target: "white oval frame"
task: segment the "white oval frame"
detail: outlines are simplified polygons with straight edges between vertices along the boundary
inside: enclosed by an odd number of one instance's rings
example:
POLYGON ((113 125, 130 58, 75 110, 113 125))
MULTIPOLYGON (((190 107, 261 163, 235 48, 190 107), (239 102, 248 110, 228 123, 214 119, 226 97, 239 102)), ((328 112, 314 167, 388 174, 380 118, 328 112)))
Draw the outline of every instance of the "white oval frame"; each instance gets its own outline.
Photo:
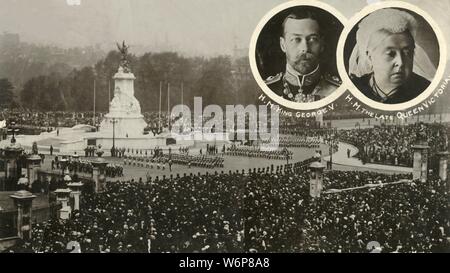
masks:
POLYGON ((336 61, 339 73, 342 73, 339 69, 339 42, 342 38, 342 35, 347 25, 347 18, 344 16, 336 9, 330 5, 314 0, 296 0, 284 3, 277 6, 268 12, 259 22, 253 33, 250 43, 249 50, 249 58, 251 70, 254 77, 259 86, 268 97, 280 105, 291 109, 307 111, 324 107, 332 102, 342 95, 347 89, 347 85, 343 80, 340 87, 328 96, 320 100, 312 102, 301 103, 290 101, 278 95, 274 92, 265 84, 264 80, 259 73, 256 62, 256 46, 258 38, 263 28, 270 20, 273 16, 286 9, 296 6, 310 6, 319 8, 329 13, 339 20, 343 27, 338 43, 336 61))
POLYGON ((377 110, 390 111, 401 111, 415 106, 430 96, 439 84, 444 74, 447 61, 447 45, 443 34, 437 23, 427 13, 416 6, 408 3, 397 1, 390 1, 386 2, 378 2, 367 6, 357 13, 348 21, 348 25, 344 29, 338 43, 337 51, 338 56, 337 61, 338 70, 343 83, 347 83, 349 91, 359 100, 363 103, 377 110), (343 55, 345 43, 350 32, 364 17, 373 12, 385 8, 400 8, 411 11, 421 16, 432 28, 437 38, 439 46, 439 64, 434 77, 428 88, 415 98, 407 102, 395 104, 385 104, 374 101, 368 98, 360 91, 356 87, 351 80, 345 68, 343 55))

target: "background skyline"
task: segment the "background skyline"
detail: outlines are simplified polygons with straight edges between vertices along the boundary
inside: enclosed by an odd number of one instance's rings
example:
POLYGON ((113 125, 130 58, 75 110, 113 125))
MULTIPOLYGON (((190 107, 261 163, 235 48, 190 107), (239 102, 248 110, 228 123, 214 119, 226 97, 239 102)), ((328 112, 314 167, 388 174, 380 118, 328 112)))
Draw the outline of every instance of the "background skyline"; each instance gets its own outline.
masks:
MULTIPOLYGON (((97 46, 106 51, 115 49, 115 42, 125 40, 131 45, 130 52, 140 54, 149 51, 175 51, 187 56, 215 56, 223 54, 232 54, 234 48, 248 48, 253 31, 262 17, 271 9, 286 1, 276 0, 248 0, 244 1, 234 0, 191 0, 187 1, 177 0, 80 0, 81 5, 69 6, 66 0, 42 0, 38 1, 18 0, 1 0, 0 5, 0 32, 18 33, 24 42, 46 45, 53 45, 64 48, 91 46, 97 46)), ((437 0, 431 5, 424 0, 407 0, 432 15, 441 28, 447 41, 450 41, 450 25, 446 11, 450 10, 450 3, 445 0, 437 0)), ((367 5, 367 1, 361 0, 322 0, 338 9, 347 19, 367 5)))

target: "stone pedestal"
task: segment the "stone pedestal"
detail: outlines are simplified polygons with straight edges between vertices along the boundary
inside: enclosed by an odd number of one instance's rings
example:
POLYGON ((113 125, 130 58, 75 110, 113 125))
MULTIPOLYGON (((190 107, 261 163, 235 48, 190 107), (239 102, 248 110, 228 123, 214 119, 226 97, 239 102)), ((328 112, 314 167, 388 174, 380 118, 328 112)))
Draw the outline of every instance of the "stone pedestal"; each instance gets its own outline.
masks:
POLYGON ((108 163, 103 159, 103 158, 99 157, 98 158, 92 161, 93 169, 92 177, 95 183, 95 192, 101 192, 104 190, 105 174, 105 169, 108 163))
POLYGON ((414 155, 413 168, 413 180, 418 180, 422 182, 426 182, 427 180, 428 166, 428 152, 429 146, 425 144, 418 144, 412 146, 413 151, 414 155))
POLYGON ((71 212, 71 208, 69 205, 69 197, 71 192, 72 191, 68 188, 64 189, 58 189, 54 192, 57 194, 57 202, 59 202, 62 204, 62 208, 59 211, 59 218, 62 220, 66 220, 70 218, 71 212))
POLYGON ((80 210, 80 201, 81 189, 83 185, 83 183, 79 182, 71 182, 73 183, 69 183, 68 185, 71 190, 71 194, 70 194, 73 199, 74 200, 72 209, 75 210, 80 210))
POLYGON ((309 166, 310 170, 310 196, 314 198, 320 197, 320 195, 323 189, 323 173, 325 166, 319 162, 314 162, 309 166))
POLYGON ((20 144, 18 144, 14 142, 15 143, 12 143, 8 146, 3 149, 3 155, 6 162, 5 173, 5 177, 14 181, 16 181, 20 178, 21 174, 21 171, 18 165, 18 161, 24 150, 23 149, 20 144))
POLYGON ((62 175, 64 176, 66 172, 66 169, 68 165, 68 159, 66 158, 61 158, 59 161, 60 166, 62 175))
POLYGON ((447 178, 448 168, 448 157, 450 153, 446 151, 442 152, 440 152, 437 154, 439 158, 439 177, 440 177, 442 181, 446 181, 448 177, 447 178))
POLYGON ((36 196, 31 193, 27 191, 22 190, 16 192, 10 196, 14 201, 15 206, 16 206, 18 211, 17 220, 17 234, 21 239, 26 240, 31 239, 32 235, 32 201, 36 196))
POLYGON ((319 126, 319 128, 323 128, 324 126, 323 114, 320 114, 316 116, 315 120, 316 122, 319 126))
POLYGON ((41 167, 41 157, 37 155, 32 155, 27 158, 27 174, 29 181, 30 185, 32 185, 37 179, 38 181, 38 172, 41 167))

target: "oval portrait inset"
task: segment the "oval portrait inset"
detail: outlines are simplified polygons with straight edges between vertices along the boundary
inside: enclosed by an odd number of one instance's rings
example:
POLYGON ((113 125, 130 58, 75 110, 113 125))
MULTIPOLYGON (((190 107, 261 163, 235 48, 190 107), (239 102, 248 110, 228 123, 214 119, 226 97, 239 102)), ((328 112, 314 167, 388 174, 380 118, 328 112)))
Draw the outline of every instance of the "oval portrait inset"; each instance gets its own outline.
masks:
POLYGON ((361 95, 370 100, 371 104, 393 105, 404 104, 414 100, 430 87, 431 82, 435 79, 440 60, 440 48, 438 38, 432 26, 420 15, 412 10, 396 7, 386 7, 371 12, 358 21, 350 31, 345 42, 344 51, 344 63, 347 74, 361 95))
POLYGON ((327 11, 324 6, 300 5, 298 0, 280 6, 271 11, 260 23, 254 34, 250 48, 250 61, 255 78, 262 89, 272 99, 285 107, 302 110, 307 110, 325 105, 338 96, 342 82, 338 73, 336 57, 337 45, 343 28, 342 17, 336 18, 337 11, 327 11))

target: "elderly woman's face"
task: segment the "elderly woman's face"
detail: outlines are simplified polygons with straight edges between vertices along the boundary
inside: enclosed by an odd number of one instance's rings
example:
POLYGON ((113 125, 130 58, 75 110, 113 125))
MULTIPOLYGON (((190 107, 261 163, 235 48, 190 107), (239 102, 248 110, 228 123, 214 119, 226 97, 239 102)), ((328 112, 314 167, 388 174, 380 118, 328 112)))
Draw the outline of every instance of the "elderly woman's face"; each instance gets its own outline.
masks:
POLYGON ((373 49, 369 51, 369 55, 373 68, 374 76, 377 84, 387 87, 395 88, 400 86, 406 82, 412 74, 413 66, 415 42, 409 32, 401 32, 403 33, 390 34, 384 39, 373 49))

